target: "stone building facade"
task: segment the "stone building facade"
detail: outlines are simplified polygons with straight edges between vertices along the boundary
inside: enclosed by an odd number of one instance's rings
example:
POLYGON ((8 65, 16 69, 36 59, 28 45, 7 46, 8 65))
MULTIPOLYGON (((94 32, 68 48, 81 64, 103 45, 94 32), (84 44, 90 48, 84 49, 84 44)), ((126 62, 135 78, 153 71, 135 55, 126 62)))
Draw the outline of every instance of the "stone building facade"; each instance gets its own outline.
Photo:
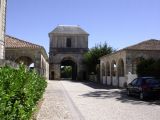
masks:
POLYGON ((19 63, 23 63, 27 66, 35 69, 38 73, 42 75, 48 79, 49 75, 49 71, 48 56, 45 50, 42 46, 31 43, 28 42, 11 36, 6 35, 5 38, 5 54, 6 52, 5 59, 11 61, 12 61, 19 64, 19 63))
POLYGON ((83 65, 83 61, 84 57, 83 58, 84 53, 88 51, 88 38, 89 34, 81 28, 78 26, 60 25, 53 30, 53 31, 49 33, 50 42, 49 59, 49 63, 50 69, 49 67, 50 73, 50 79, 61 79, 61 66, 64 65, 68 65, 72 66, 72 79, 77 79, 82 80, 86 79, 87 72, 84 63, 83 65))
POLYGON ((100 77, 101 83, 114 86, 124 87, 124 85, 128 83, 136 77, 137 77, 136 71, 136 67, 141 57, 142 58, 147 59, 151 58, 156 59, 160 59, 160 40, 156 40, 152 39, 137 44, 129 47, 127 47, 112 54, 104 56, 100 58, 100 77))
POLYGON ((5 52, 4 48, 5 50, 4 45, 4 38, 5 32, 6 18, 6 7, 7 1, 5 0, 0 0, 0 59, 4 59, 5 53, 5 52))

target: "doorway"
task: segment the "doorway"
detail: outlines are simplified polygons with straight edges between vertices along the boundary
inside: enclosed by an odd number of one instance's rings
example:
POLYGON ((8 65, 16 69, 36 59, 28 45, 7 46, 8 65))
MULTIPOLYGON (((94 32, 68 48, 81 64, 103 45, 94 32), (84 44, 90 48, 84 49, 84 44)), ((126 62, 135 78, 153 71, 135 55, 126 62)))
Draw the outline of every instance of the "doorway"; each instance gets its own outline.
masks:
POLYGON ((62 60, 60 68, 61 74, 61 79, 74 80, 78 79, 77 78, 77 66, 75 62, 71 60, 62 60))

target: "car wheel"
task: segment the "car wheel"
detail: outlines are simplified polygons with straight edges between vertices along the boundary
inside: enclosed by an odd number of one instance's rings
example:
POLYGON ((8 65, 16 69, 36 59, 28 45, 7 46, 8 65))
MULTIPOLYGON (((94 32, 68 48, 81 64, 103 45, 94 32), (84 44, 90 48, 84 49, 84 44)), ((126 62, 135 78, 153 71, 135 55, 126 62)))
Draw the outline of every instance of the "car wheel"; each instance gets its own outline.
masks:
POLYGON ((139 96, 140 100, 144 100, 144 93, 142 92, 141 91, 139 96))

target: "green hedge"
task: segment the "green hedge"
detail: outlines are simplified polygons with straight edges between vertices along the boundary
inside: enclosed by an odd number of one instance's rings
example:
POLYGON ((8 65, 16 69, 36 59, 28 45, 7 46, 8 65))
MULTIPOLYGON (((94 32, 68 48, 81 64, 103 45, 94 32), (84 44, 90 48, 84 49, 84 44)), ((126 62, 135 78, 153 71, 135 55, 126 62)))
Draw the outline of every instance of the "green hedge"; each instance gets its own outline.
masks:
POLYGON ((29 120, 31 117, 37 103, 39 99, 41 99, 47 85, 47 84, 44 78, 40 76, 33 71, 30 71, 26 69, 22 64, 19 69, 15 69, 7 66, 3 68, 0 68, 0 119, 3 120, 29 120))
POLYGON ((151 76, 160 77, 160 58, 159 60, 155 60, 151 58, 149 59, 144 60, 146 59, 142 59, 138 65, 137 66, 137 72, 138 76, 151 76))

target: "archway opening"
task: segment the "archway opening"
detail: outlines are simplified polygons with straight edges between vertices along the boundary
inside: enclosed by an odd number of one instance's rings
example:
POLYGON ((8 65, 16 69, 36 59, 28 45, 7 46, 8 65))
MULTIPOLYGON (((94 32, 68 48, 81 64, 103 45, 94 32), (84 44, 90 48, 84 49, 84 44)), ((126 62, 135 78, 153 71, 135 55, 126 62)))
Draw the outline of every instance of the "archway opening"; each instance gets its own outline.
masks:
POLYGON ((103 62, 102 67, 102 76, 105 76, 105 66, 103 62))
POLYGON ((111 64, 111 85, 116 86, 118 85, 118 82, 116 77, 117 73, 117 65, 114 59, 111 64))
POLYGON ((71 60, 62 60, 60 68, 61 70, 61 79, 76 80, 77 78, 77 66, 75 62, 71 60))
POLYGON ((33 67, 32 68, 34 67, 34 63, 32 59, 30 57, 24 56, 22 56, 18 58, 14 61, 19 64, 23 64, 29 67, 33 67))
POLYGON ((118 76, 120 77, 124 77, 124 64, 123 59, 120 59, 118 63, 118 76))
POLYGON ((116 72, 117 66, 115 61, 113 59, 111 66, 111 74, 112 76, 116 76, 116 72))
POLYGON ((54 75, 55 75, 54 71, 51 71, 50 78, 52 80, 54 80, 54 75))
POLYGON ((110 65, 108 61, 106 64, 106 76, 110 76, 110 65))

